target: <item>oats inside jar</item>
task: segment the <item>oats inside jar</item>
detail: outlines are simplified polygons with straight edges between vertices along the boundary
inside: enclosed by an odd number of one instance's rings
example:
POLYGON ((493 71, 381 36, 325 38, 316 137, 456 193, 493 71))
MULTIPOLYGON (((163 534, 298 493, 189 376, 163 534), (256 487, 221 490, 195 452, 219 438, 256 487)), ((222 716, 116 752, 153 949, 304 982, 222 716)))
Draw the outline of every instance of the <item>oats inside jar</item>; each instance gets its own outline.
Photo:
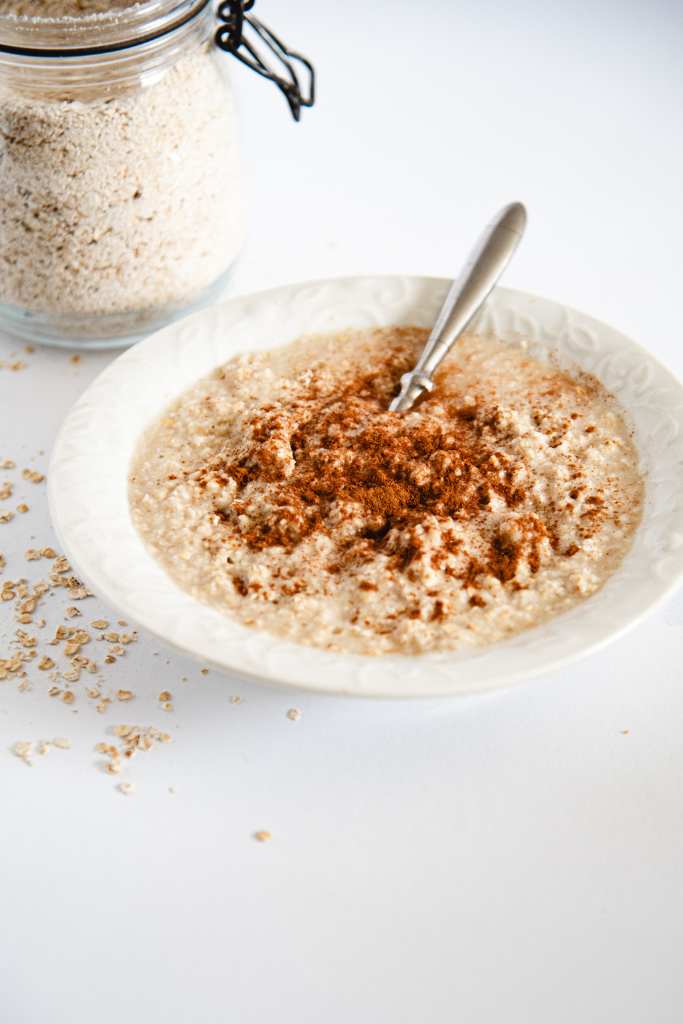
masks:
POLYGON ((457 344, 437 373, 435 389, 407 414, 386 411, 402 373, 412 367, 429 333, 421 328, 392 327, 305 338, 278 350, 236 357, 184 393, 145 434, 134 457, 129 486, 133 520, 151 551, 181 588, 244 624, 319 648, 373 655, 476 647, 497 642, 569 609, 598 590, 623 559, 642 514, 643 486, 632 432, 615 398, 593 376, 567 372, 531 357, 524 346, 469 334, 457 344))

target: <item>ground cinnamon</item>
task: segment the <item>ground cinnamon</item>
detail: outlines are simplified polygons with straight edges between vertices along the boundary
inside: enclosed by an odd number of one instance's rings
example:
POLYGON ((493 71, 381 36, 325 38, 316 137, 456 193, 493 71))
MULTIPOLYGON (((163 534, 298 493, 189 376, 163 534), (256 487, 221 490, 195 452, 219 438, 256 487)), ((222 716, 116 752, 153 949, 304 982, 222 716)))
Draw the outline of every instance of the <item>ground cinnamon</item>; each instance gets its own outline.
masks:
MULTIPOLYGON (((370 560, 380 551, 389 554, 392 570, 406 573, 423 550, 422 529, 433 516, 444 524, 486 517, 494 500, 513 511, 527 498, 527 485, 500 446, 506 431, 496 408, 463 401, 463 396, 434 392, 408 417, 386 411, 388 402, 407 363, 404 355, 390 354, 374 373, 355 376, 334 394, 321 390, 315 374, 289 410, 272 404, 262 406, 250 421, 251 441, 239 459, 219 460, 205 471, 201 483, 235 481, 238 494, 226 509, 217 508, 218 518, 238 531, 254 552, 276 545, 290 551, 315 532, 340 534, 340 525, 352 526, 338 546, 338 558, 326 566, 332 575, 350 564, 370 560), (269 484, 270 515, 254 515, 250 503, 250 484, 269 484), (245 516, 248 526, 239 526, 245 516)), ((476 587, 479 577, 490 574, 505 584, 514 578, 522 558, 534 573, 540 564, 540 548, 550 533, 536 517, 519 516, 516 534, 492 534, 488 551, 482 558, 470 559, 460 576, 466 586, 476 587)), ((431 560, 456 552, 461 542, 446 531, 441 547, 431 560)))

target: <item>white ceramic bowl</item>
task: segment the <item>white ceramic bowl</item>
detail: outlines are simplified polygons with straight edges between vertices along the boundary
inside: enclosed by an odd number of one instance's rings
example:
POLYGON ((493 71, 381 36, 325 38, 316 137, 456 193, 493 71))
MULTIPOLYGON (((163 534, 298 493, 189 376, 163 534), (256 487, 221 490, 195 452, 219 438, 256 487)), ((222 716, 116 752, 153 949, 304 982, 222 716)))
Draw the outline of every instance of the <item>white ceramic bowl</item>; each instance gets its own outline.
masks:
POLYGON ((309 333, 392 324, 431 326, 449 283, 441 279, 389 276, 336 279, 295 285, 240 298, 206 310, 165 329, 122 355, 89 387, 67 417, 55 445, 49 475, 49 499, 54 524, 66 554, 90 588, 146 630, 200 660, 258 679, 332 693, 373 696, 408 697, 464 694, 499 687, 558 666, 604 645, 648 614, 683 575, 683 389, 677 380, 647 352, 606 325, 555 303, 519 292, 498 288, 478 320, 477 330, 493 331, 500 339, 528 338, 531 354, 555 353, 563 366, 577 365, 597 376, 619 399, 632 418, 648 487, 644 517, 628 557, 601 591, 567 613, 498 645, 475 652, 373 657, 332 653, 300 646, 248 628, 202 604, 180 589, 146 550, 130 519, 127 494, 128 465, 141 432, 181 391, 238 352, 276 347, 309 333))

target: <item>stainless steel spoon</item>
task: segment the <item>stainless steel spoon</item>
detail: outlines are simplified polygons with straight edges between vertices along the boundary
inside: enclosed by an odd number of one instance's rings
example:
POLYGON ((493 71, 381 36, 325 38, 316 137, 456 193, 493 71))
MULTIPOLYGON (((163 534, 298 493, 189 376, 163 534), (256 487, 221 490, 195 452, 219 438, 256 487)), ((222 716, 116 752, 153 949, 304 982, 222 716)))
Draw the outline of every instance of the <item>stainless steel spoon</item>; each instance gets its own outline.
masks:
POLYGON ((429 337, 414 369, 402 376, 400 393, 393 399, 389 407, 390 411, 401 412, 409 410, 423 391, 431 391, 434 386, 433 376, 438 366, 481 307, 510 261, 524 233, 527 217, 524 205, 516 202, 503 208, 484 231, 463 269, 451 286, 429 337))

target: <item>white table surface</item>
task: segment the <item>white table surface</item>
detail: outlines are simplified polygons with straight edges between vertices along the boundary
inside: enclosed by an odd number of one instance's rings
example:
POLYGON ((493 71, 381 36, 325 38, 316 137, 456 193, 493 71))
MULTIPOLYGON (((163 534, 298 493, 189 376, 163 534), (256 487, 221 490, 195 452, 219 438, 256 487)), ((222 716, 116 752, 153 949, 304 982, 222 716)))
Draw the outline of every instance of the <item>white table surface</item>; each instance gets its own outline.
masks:
MULTIPOLYGON (((210 673, 143 637, 115 667, 117 685, 136 691, 136 700, 100 716, 81 694, 73 708, 47 697, 44 674, 31 670, 32 692, 0 682, 0 1019, 6 1024, 297 1022, 452 1022, 668 1024, 682 1020, 683 857, 683 598, 680 593, 645 624, 580 664, 497 695, 453 702, 379 703, 323 698, 263 688, 210 673), (117 720, 169 728, 174 742, 139 756, 126 775, 138 786, 132 798, 119 794, 93 749, 117 720), (28 768, 8 751, 14 740, 61 736, 73 741, 28 768), (156 696, 165 687, 174 693, 175 712, 159 712, 156 696), (266 845, 253 840, 258 828, 273 833, 266 845), (285 717, 292 705, 303 711, 299 722, 285 717)), ((245 161, 253 204, 250 240, 233 278, 233 293, 314 277, 372 271, 451 274, 489 214, 511 198, 527 201, 531 227, 505 283, 572 304, 623 329, 681 372, 681 317, 683 10, 667 0, 388 3, 259 0, 259 15, 319 65, 320 104, 295 127, 277 93, 239 66, 233 72, 243 114, 245 161)), ((0 370, 0 457, 45 469, 52 439, 67 408, 112 356, 88 354, 75 366, 64 352, 36 350, 21 373, 0 370)), ((0 530, 8 577, 44 570, 23 560, 25 548, 52 542, 43 486, 25 483, 16 492, 33 507, 0 530)), ((5 652, 14 626, 10 605, 0 605, 0 650, 5 652)), ((82 607, 89 620, 112 613, 95 598, 82 607)), ((64 603, 58 594, 49 604, 50 624, 58 622, 64 603)), ((2 339, 0 361, 18 347, 2 339)))

